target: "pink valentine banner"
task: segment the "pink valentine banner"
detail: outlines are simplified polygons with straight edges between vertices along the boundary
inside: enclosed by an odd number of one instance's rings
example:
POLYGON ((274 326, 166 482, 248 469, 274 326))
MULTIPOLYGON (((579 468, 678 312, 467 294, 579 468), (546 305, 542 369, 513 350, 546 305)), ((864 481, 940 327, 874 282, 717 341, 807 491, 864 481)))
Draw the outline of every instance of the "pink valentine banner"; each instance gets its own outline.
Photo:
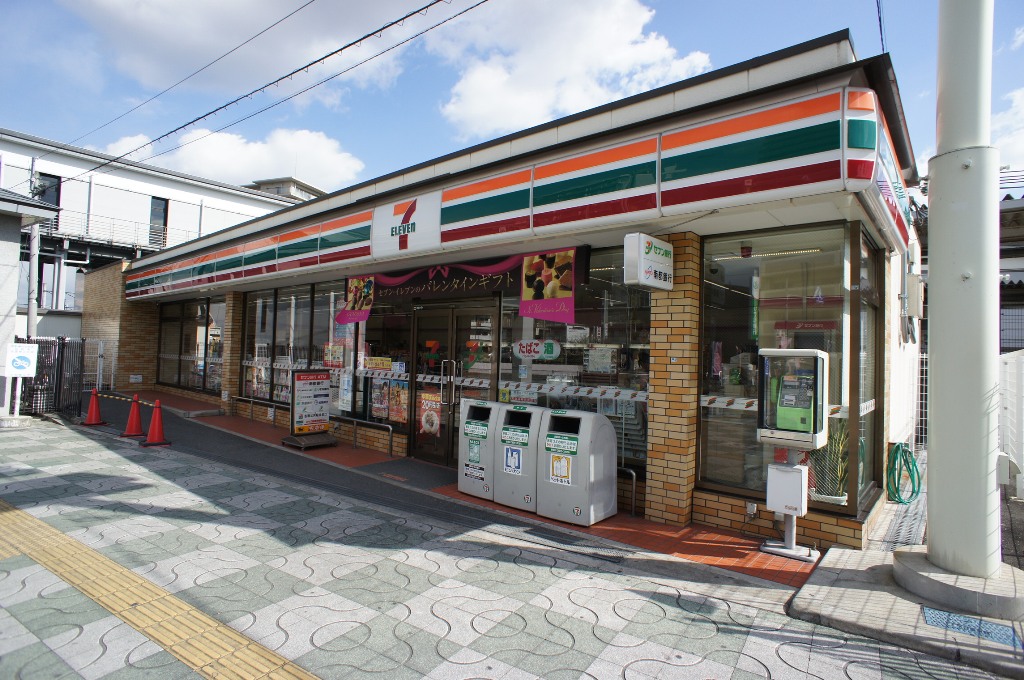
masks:
POLYGON ((339 324, 348 324, 366 321, 369 317, 374 299, 375 288, 374 275, 364 277, 349 277, 347 285, 347 298, 344 308, 338 311, 335 317, 335 322, 339 324))
POLYGON ((575 306, 574 291, 576 256, 576 248, 568 249, 524 256, 522 260, 520 316, 570 324, 575 323, 575 306))

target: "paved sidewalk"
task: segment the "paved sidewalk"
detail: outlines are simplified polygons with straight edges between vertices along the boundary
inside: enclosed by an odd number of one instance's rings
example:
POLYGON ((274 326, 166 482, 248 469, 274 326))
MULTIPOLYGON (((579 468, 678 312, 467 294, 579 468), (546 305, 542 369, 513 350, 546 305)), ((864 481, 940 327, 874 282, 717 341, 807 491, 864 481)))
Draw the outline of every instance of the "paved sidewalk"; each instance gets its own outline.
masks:
POLYGON ((655 678, 696 677, 875 678, 992 677, 984 671, 788 617, 783 610, 793 588, 549 527, 517 528, 434 494, 391 485, 378 503, 334 487, 325 474, 311 480, 254 471, 172 448, 147 448, 93 431, 38 422, 32 429, 0 430, 0 677, 49 678, 305 677, 340 678, 655 678))

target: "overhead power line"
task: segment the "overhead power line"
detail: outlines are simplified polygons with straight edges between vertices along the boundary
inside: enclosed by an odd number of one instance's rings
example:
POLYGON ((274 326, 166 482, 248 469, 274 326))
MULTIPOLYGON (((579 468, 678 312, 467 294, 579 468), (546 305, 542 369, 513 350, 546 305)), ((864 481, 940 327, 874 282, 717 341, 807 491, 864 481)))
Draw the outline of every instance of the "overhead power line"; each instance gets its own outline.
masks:
MULTIPOLYGON (((231 106, 292 78, 299 73, 305 72, 309 69, 373 37, 379 37, 385 31, 403 22, 416 14, 424 14, 432 7, 443 2, 447 2, 451 0, 433 0, 426 5, 384 25, 341 47, 306 64, 264 85, 254 89, 202 115, 197 117, 158 137, 123 154, 117 160, 158 142, 224 110, 231 106)), ((97 169, 113 161, 109 161, 93 169, 97 169)))
MULTIPOLYGON (((239 49, 282 23, 315 2, 317 0, 309 0, 302 5, 215 59, 187 75, 168 87, 112 119, 72 140, 68 145, 72 145, 120 120, 177 87, 225 58, 239 49)), ((36 158, 40 159, 52 155, 56 151, 47 151, 36 158)))
POLYGON ((315 2, 317 0, 310 0, 296 9, 215 59, 184 77, 175 83, 109 121, 73 140, 70 144, 73 144, 123 118, 168 92, 217 63, 236 51, 277 26, 315 2))
POLYGON ((195 139, 179 144, 160 152, 144 158, 139 162, 144 162, 179 149, 212 136, 238 124, 263 113, 320 86, 412 41, 433 30, 486 3, 489 0, 478 0, 480 1, 455 14, 444 19, 421 31, 342 70, 269 105, 195 139))
MULTIPOLYGON (((119 161, 123 161, 132 154, 191 126, 243 100, 281 83, 308 69, 329 59, 373 37, 380 37, 383 32, 398 25, 417 14, 424 14, 431 8, 438 4, 451 2, 451 0, 433 0, 427 4, 377 28, 331 52, 320 57, 264 85, 234 99, 146 143, 105 161, 72 177, 61 179, 61 184, 75 180, 119 161)), ((472 8, 488 0, 483 0, 472 8)))

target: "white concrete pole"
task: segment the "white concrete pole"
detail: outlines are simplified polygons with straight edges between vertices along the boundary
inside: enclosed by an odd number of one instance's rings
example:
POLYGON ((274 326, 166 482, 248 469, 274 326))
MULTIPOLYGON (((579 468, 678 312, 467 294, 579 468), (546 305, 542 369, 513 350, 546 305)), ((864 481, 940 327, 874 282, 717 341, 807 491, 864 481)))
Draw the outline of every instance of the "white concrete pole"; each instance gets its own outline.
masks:
POLYGON ((35 337, 37 333, 39 267, 39 222, 34 222, 29 229, 29 264, 26 333, 27 337, 35 337))
POLYGON ((992 39, 994 0, 941 0, 939 14, 937 102, 937 151, 929 166, 929 323, 930 369, 928 399, 929 449, 927 512, 928 528, 927 559, 936 566, 958 574, 986 578, 994 575, 1001 565, 1000 507, 996 473, 999 406, 998 355, 999 276, 998 152, 990 146, 992 39))

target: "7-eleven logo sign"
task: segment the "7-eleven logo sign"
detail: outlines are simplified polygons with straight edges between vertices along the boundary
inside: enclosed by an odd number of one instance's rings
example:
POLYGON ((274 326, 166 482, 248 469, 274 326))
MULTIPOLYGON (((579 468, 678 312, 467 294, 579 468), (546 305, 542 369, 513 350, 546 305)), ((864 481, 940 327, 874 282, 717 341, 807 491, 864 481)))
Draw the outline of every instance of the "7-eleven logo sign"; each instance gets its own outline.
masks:
POLYGON ((395 204, 393 209, 395 217, 401 214, 400 224, 391 227, 390 233, 392 237, 398 237, 398 248, 400 251, 408 249, 409 241, 409 235, 416 232, 416 224, 414 220, 414 216, 418 200, 414 199, 412 201, 395 204))

